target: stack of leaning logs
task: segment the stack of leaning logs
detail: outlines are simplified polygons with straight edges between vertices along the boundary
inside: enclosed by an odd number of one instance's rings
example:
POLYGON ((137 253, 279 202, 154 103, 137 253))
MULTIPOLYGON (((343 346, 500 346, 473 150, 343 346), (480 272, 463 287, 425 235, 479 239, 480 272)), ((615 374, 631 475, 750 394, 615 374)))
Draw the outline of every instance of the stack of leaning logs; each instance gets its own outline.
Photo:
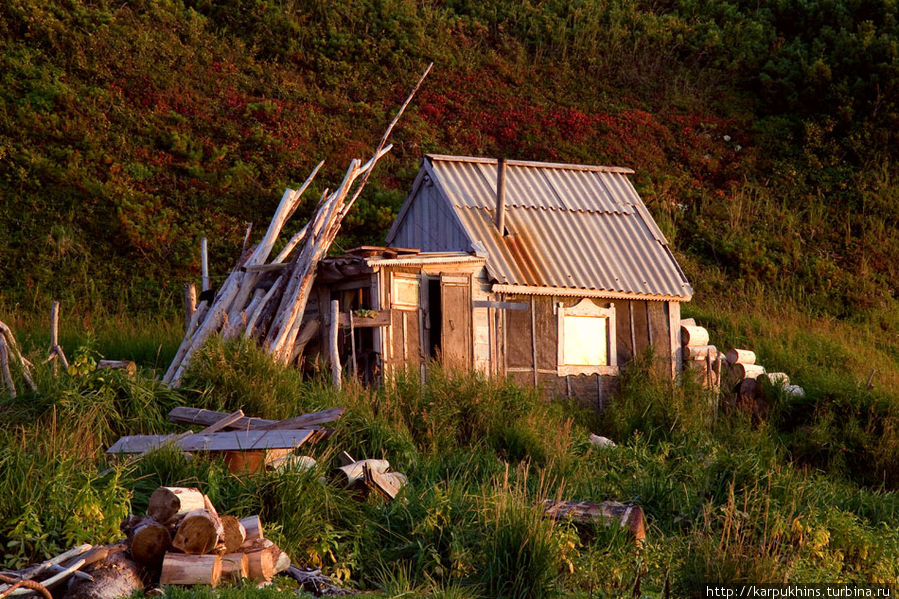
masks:
POLYGON ((724 353, 709 343, 709 334, 707 329, 697 325, 693 318, 681 319, 681 339, 684 363, 687 369, 698 374, 704 386, 718 391, 723 384, 728 389, 733 389, 741 396, 758 396, 760 383, 764 379, 772 386, 782 388, 785 394, 799 397, 804 395, 804 391, 800 386, 790 384, 789 376, 782 372, 767 372, 763 365, 756 364, 756 354, 750 350, 733 348, 724 353))
POLYGON ((331 246, 346 215, 360 195, 377 161, 389 152, 392 146, 387 144, 389 135, 430 70, 429 66, 403 104, 383 135, 371 159, 363 165, 359 159, 353 159, 340 185, 334 191, 324 190, 312 219, 291 239, 273 260, 268 261, 280 231, 299 206, 301 197, 323 164, 319 162, 299 190, 286 190, 263 238, 258 245, 245 252, 212 299, 201 302, 189 319, 186 334, 162 381, 169 386, 178 386, 194 353, 211 335, 220 332, 227 338, 243 337, 257 340, 279 363, 288 364, 298 359, 305 346, 317 330, 318 323, 302 321, 319 262, 331 246))
POLYGON ((130 516, 121 525, 128 538, 128 548, 133 560, 150 571, 160 570, 159 585, 217 585, 223 579, 234 583, 244 579, 257 583, 269 583, 274 575, 290 567, 290 558, 272 542, 264 537, 261 521, 257 515, 241 519, 231 516, 220 516, 208 498, 197 489, 181 487, 160 487, 150 497, 147 516, 130 516))

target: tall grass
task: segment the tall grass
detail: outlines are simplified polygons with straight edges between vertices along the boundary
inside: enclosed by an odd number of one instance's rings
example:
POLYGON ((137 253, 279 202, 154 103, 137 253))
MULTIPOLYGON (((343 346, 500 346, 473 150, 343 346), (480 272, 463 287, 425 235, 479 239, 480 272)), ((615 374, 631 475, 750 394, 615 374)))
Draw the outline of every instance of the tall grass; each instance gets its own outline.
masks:
POLYGON ((73 352, 73 373, 54 376, 46 364, 37 369, 39 393, 0 399, 0 413, 7 424, 0 434, 0 541, 5 566, 38 560, 76 542, 116 539, 118 520, 129 511, 140 513, 158 484, 199 486, 225 514, 260 513, 270 535, 299 565, 317 567, 353 586, 390 596, 513 597, 661 595, 666 588, 683 595, 712 580, 885 580, 899 576, 899 494, 852 463, 814 462, 799 447, 831 455, 833 436, 828 427, 848 432, 847 414, 876 427, 858 429, 858 443, 876 446, 876 438, 888 425, 890 399, 874 391, 866 404, 860 391, 844 398, 838 390, 810 391, 806 404, 776 397, 769 422, 754 422, 740 413, 720 414, 706 391, 688 381, 678 386, 653 376, 650 358, 627 371, 621 391, 604 414, 598 416, 564 403, 553 403, 508 382, 432 367, 424 382, 414 373, 403 373, 376 390, 348 384, 340 391, 277 366, 253 344, 212 342, 198 354, 181 390, 161 388, 146 367, 135 376, 91 369, 99 344, 73 352), (251 475, 232 476, 222 461, 163 449, 101 476, 110 463, 102 452, 118 435, 179 430, 164 419, 169 408, 180 403, 229 411, 240 407, 254 415, 278 418, 337 405, 348 407, 328 443, 301 448, 319 462, 311 471, 281 470, 251 475), (544 519, 538 507, 542 498, 637 501, 648 516, 648 541, 637 551, 628 532, 613 525, 576 526, 544 519), (393 503, 360 499, 335 484, 330 476, 340 449, 360 457, 383 457, 410 479, 393 503), (618 446, 600 449, 587 441, 589 431, 614 438, 618 446), (804 428, 831 413, 844 419, 821 420, 816 435, 804 428))

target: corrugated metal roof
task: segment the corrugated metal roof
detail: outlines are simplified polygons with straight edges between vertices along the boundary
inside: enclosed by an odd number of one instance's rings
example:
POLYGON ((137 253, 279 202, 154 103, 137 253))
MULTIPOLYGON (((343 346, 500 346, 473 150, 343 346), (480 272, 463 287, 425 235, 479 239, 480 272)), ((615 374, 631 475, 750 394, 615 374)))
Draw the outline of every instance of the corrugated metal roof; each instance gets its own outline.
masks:
POLYGON ((607 291, 616 295, 625 294, 690 299, 692 289, 673 257, 663 236, 626 176, 629 170, 612 167, 590 167, 507 161, 505 226, 511 235, 501 237, 495 227, 496 160, 428 155, 429 167, 473 242, 478 241, 488 250, 487 270, 498 284, 607 291))

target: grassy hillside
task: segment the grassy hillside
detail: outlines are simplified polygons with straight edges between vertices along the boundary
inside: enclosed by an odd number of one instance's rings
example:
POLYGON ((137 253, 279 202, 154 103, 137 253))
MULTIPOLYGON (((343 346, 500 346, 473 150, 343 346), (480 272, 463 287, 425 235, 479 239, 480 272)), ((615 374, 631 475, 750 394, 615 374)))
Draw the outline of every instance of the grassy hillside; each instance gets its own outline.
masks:
POLYGON ((306 209, 341 175, 348 159, 368 152, 406 90, 429 60, 437 65, 395 138, 396 146, 346 225, 340 247, 381 240, 426 151, 630 166, 643 197, 683 257, 700 297, 725 280, 728 295, 776 294, 816 313, 845 316, 867 310, 893 311, 899 260, 897 173, 897 9, 893 4, 786 0, 770 3, 681 0, 664 4, 616 1, 527 3, 457 1, 440 5, 402 1, 318 2, 252 0, 139 2, 12 0, 0 6, 0 223, 2 292, 6 304, 45 305, 51 297, 95 299, 132 308, 173 306, 182 282, 198 273, 198 238, 210 237, 215 271, 222 274, 233 261, 248 221, 262 229, 284 187, 301 181, 318 159, 327 159, 325 173, 307 196, 306 209))

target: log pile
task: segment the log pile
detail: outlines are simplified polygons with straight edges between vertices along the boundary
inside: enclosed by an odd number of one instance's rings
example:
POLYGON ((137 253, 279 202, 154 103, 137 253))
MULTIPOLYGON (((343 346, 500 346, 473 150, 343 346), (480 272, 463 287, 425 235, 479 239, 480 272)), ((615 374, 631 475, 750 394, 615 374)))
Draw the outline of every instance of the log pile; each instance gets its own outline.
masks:
POLYGON ((192 314, 184 338, 162 381, 169 386, 178 386, 194 354, 210 336, 221 332, 226 338, 241 337, 257 340, 279 363, 288 364, 298 359, 302 353, 311 327, 317 328, 320 323, 304 321, 304 315, 319 261, 325 256, 336 236, 343 220, 361 193, 375 165, 392 147, 386 143, 391 132, 429 71, 429 66, 388 127, 370 159, 363 164, 361 160, 352 160, 340 185, 333 191, 327 190, 323 193, 312 218, 286 245, 274 259, 268 260, 281 230, 299 206, 301 197, 323 164, 315 167, 298 191, 286 190, 265 234, 259 244, 243 253, 223 284, 211 299, 201 303, 192 314))
POLYGON ((763 365, 756 364, 757 356, 752 350, 734 348, 722 354, 714 345, 709 345, 709 335, 706 329, 697 325, 694 319, 681 319, 681 337, 684 361, 686 369, 697 373, 706 387, 719 391, 723 385, 726 390, 733 390, 736 405, 757 416, 763 417, 768 410, 763 390, 764 385, 779 389, 786 396, 799 397, 805 396, 805 391, 799 385, 791 385, 788 374, 780 372, 767 372, 763 365))

